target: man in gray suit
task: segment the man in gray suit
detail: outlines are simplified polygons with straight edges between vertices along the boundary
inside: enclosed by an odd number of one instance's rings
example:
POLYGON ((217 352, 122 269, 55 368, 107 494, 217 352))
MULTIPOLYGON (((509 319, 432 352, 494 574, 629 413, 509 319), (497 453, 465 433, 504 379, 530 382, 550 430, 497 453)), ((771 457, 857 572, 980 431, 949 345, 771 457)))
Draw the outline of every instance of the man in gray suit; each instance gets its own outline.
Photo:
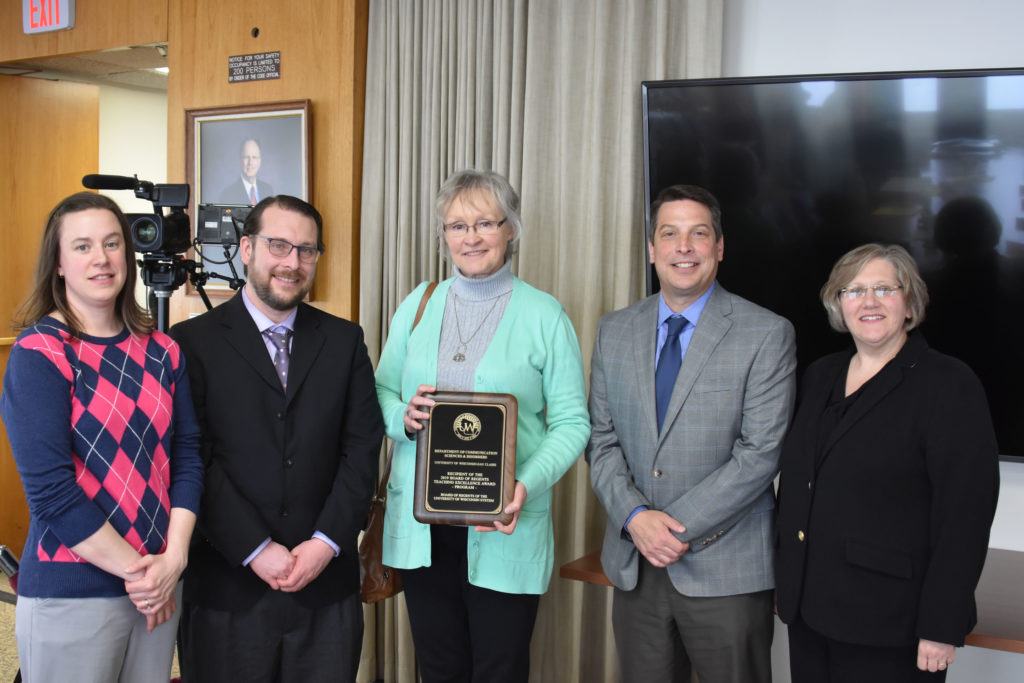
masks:
POLYGON ((680 185, 662 191, 653 205, 648 254, 661 282, 661 292, 603 317, 598 328, 592 361, 590 407, 593 432, 587 450, 592 486, 608 514, 601 561, 605 572, 614 585, 613 625, 624 681, 689 681, 693 668, 702 683, 753 683, 771 680, 770 650, 774 627, 772 603, 773 487, 781 445, 794 404, 795 336, 790 322, 727 291, 714 281, 724 253, 720 208, 714 196, 700 187, 680 185))

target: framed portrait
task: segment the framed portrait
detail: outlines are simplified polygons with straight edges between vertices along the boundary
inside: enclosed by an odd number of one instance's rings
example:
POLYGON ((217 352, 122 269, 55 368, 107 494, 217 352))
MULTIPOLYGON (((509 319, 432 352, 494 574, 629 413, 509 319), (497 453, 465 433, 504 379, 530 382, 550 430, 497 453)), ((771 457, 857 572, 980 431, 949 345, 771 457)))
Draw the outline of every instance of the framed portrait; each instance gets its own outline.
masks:
POLYGON ((250 207, 267 197, 282 194, 292 195, 308 201, 310 184, 310 100, 297 100, 249 105, 186 110, 186 177, 192 188, 191 209, 195 233, 201 243, 196 257, 206 271, 215 274, 206 284, 207 293, 216 296, 230 296, 232 292, 225 278, 244 277, 237 244, 230 244, 232 232, 228 214, 243 220, 250 207), (225 217, 224 239, 207 242, 208 236, 218 231, 202 228, 213 225, 213 210, 225 217), (202 212, 199 207, 217 207, 202 212))

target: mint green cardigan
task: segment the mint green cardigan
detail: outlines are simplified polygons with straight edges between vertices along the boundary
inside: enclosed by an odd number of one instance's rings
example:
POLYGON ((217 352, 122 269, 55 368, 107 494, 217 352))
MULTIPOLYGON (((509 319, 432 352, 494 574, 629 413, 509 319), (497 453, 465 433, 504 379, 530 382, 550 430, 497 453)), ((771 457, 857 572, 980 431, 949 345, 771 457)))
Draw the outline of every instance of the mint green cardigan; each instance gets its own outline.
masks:
MULTIPOLYGON (((527 499, 513 533, 467 531, 468 580, 474 585, 508 593, 545 593, 553 570, 554 552, 550 489, 582 453, 589 438, 590 426, 580 346, 571 322, 558 300, 516 278, 507 308, 478 367, 474 391, 510 393, 518 399, 516 479, 526 485, 527 499)), ((420 284, 397 309, 376 371, 376 387, 388 434, 396 443, 390 478, 383 538, 383 563, 400 569, 431 565, 430 526, 415 521, 413 511, 416 442, 406 437, 402 414, 420 384, 436 384, 439 339, 446 299, 452 279, 438 283, 415 330, 410 329, 427 283, 420 284)))

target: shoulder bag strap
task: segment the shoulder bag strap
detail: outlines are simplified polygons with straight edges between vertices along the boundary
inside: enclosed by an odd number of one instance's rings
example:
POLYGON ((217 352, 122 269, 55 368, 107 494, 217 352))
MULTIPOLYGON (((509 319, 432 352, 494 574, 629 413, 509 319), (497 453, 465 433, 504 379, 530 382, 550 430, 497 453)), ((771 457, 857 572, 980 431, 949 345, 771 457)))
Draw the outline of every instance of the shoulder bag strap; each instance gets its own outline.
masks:
MULTIPOLYGON (((394 441, 390 446, 384 470, 381 477, 376 498, 383 501, 386 500, 386 486, 389 479, 394 449, 394 441)), ((415 316, 412 328, 415 329, 421 318, 428 301, 437 285, 437 282, 430 282, 425 290, 415 316)))

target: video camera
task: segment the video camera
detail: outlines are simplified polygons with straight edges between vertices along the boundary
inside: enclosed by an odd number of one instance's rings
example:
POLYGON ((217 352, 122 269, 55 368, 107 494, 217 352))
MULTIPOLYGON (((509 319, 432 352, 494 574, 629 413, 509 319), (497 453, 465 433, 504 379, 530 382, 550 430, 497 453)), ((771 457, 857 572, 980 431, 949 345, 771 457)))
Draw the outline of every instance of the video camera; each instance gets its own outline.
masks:
POLYGON ((245 219, 251 210, 253 206, 241 205, 201 204, 198 208, 198 214, 196 234, 196 242, 206 246, 222 245, 227 246, 237 246, 245 219))
POLYGON ((144 284, 156 290, 159 298, 161 289, 166 290, 167 295, 186 281, 190 272, 194 270, 195 262, 190 263, 181 255, 191 246, 191 230, 185 209, 189 202, 190 190, 187 184, 156 184, 133 177, 106 175, 85 175, 81 181, 86 188, 112 190, 133 189, 136 197, 152 202, 156 212, 151 214, 127 213, 134 250, 144 256, 139 260, 144 284))
POLYGON ((138 260, 144 284, 151 289, 156 300, 156 317, 158 329, 166 331, 168 324, 167 300, 173 292, 190 278, 208 310, 212 307, 203 287, 211 276, 226 280, 234 290, 245 284, 231 266, 231 276, 207 273, 195 260, 185 258, 184 254, 193 244, 189 218, 185 212, 190 196, 189 184, 156 184, 133 177, 91 174, 83 177, 82 186, 91 189, 117 190, 132 189, 136 197, 152 202, 155 212, 150 214, 132 213, 127 214, 134 250, 143 256, 138 260))
POLYGON ((91 174, 83 177, 82 186, 91 189, 117 190, 126 189, 134 190, 136 197, 149 201, 160 213, 144 214, 131 213, 127 214, 135 251, 142 253, 161 253, 169 256, 185 252, 191 244, 191 234, 188 217, 185 211, 189 201, 190 191, 188 184, 154 184, 147 181, 141 181, 136 177, 91 174), (165 215, 161 209, 170 208, 170 213, 165 215))
POLYGON ((189 186, 185 184, 156 186, 147 191, 136 189, 136 197, 151 199, 156 209, 170 208, 170 213, 140 214, 126 214, 130 223, 131 234, 135 251, 142 253, 160 253, 168 256, 185 252, 191 246, 191 234, 188 215, 183 211, 189 200, 189 186))

